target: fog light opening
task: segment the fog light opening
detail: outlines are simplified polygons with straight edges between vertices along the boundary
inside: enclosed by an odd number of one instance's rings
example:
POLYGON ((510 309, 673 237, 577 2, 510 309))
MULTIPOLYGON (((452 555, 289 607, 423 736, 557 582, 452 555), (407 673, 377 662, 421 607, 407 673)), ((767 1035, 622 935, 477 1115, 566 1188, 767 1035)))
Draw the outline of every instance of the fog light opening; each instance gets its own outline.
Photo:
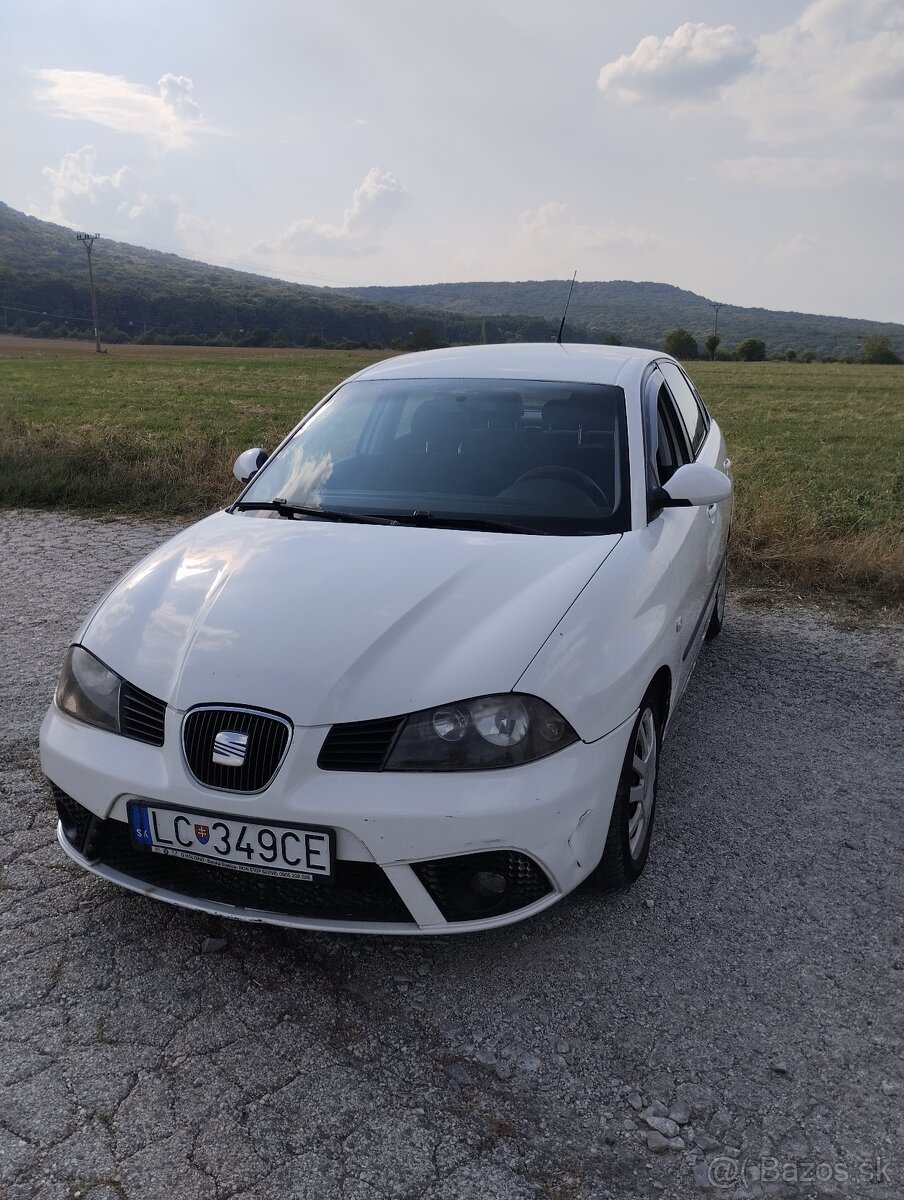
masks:
POLYGON ((487 851, 412 864, 413 870, 448 922, 476 921, 515 912, 534 904, 553 890, 550 881, 540 866, 526 854, 511 850, 487 851))
POLYGON ((477 896, 486 901, 495 901, 502 897, 508 888, 508 881, 505 876, 497 872, 487 871, 478 871, 473 874, 470 881, 470 886, 477 896))
POLYGON ((455 906, 463 913, 469 914, 473 919, 483 915, 490 915, 506 902, 510 888, 510 879, 499 871, 483 870, 463 871, 458 875, 453 893, 455 906))

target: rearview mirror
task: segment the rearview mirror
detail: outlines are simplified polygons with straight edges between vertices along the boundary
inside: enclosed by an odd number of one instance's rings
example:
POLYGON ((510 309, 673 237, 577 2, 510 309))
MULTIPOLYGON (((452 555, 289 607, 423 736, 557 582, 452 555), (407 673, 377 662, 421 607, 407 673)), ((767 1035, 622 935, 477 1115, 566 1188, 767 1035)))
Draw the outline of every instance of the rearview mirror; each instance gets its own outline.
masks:
POLYGON ((689 463, 678 468, 658 494, 656 500, 661 507, 689 506, 693 507, 714 504, 730 499, 733 490, 731 480, 721 470, 698 463, 689 463))
POLYGON ((249 482, 265 463, 269 456, 263 449, 253 448, 247 450, 238 456, 233 467, 233 474, 239 482, 245 484, 249 482))

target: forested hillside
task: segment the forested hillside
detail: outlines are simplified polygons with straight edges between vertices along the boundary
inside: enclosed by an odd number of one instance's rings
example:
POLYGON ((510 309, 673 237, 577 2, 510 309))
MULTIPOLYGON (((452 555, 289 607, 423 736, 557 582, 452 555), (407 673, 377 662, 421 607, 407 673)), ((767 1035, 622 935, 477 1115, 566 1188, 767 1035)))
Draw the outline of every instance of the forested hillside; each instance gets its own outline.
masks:
MULTIPOLYGON (((568 293, 569 281, 486 282, 347 289, 310 287, 211 265, 114 241, 102 240, 95 245, 94 260, 100 324, 103 340, 285 346, 388 346, 417 349, 452 343, 552 340, 556 335, 568 293)), ((71 229, 28 217, 0 202, 0 331, 48 336, 90 336, 92 328, 86 255, 71 229)), ((577 282, 568 313, 565 340, 608 342, 662 348, 669 331, 688 329, 700 345, 713 330, 716 314, 711 300, 665 283, 577 282)), ((720 353, 729 352, 747 339, 761 339, 768 354, 798 353, 826 357, 857 357, 863 339, 880 334, 904 358, 904 325, 738 307, 725 303, 719 308, 720 353)))
MULTIPOLYGON (((572 324, 584 327, 591 340, 606 340, 608 334, 615 334, 623 344, 661 347, 668 331, 678 328, 688 329, 702 346, 704 338, 713 332, 716 312, 710 299, 665 283, 612 281, 608 282, 576 282, 568 312, 569 332, 573 332, 572 324)), ((724 349, 731 349, 751 337, 764 340, 768 354, 784 352, 789 347, 800 353, 810 350, 820 356, 857 356, 862 339, 877 334, 886 336, 893 349, 904 358, 904 325, 846 318, 739 307, 726 303, 719 306, 718 331, 724 349)), ((559 322, 568 293, 569 281, 548 280, 544 281, 453 283, 400 287, 375 287, 343 289, 343 294, 369 300, 451 311, 461 314, 487 314, 497 312, 538 316, 559 322)))
MULTIPOLYGON (((423 346, 453 342, 549 340, 555 336, 558 324, 525 314, 485 321, 473 315, 416 311, 382 300, 365 301, 327 289, 304 286, 210 265, 123 243, 100 240, 93 251, 100 326, 105 340, 192 341, 254 345, 326 345, 423 346)), ((86 254, 71 229, 28 217, 0 202, 0 327, 13 332, 58 336, 90 334, 92 326, 86 254)))

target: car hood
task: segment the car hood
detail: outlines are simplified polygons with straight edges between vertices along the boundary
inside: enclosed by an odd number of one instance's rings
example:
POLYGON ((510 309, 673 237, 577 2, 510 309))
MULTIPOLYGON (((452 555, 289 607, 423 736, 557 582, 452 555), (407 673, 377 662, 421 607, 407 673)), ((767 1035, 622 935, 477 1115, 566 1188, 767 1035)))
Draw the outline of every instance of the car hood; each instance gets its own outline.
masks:
POLYGON ((389 716, 476 695, 509 690, 621 536, 553 537, 251 517, 223 512, 208 518, 166 543, 120 581, 90 619, 81 639, 84 645, 131 683, 182 710, 203 703, 231 703, 280 711, 302 726, 389 716))

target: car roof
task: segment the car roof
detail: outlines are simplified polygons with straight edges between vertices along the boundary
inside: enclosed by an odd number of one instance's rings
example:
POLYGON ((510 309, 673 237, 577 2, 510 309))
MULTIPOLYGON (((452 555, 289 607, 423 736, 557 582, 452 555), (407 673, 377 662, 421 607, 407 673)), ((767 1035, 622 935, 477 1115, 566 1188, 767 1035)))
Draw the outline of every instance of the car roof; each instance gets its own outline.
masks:
POLYGON ((666 356, 660 352, 641 348, 567 343, 521 343, 459 347, 408 354, 386 359, 367 368, 354 377, 360 380, 382 380, 426 378, 531 379, 536 380, 620 384, 625 377, 638 378, 648 363, 666 356))

